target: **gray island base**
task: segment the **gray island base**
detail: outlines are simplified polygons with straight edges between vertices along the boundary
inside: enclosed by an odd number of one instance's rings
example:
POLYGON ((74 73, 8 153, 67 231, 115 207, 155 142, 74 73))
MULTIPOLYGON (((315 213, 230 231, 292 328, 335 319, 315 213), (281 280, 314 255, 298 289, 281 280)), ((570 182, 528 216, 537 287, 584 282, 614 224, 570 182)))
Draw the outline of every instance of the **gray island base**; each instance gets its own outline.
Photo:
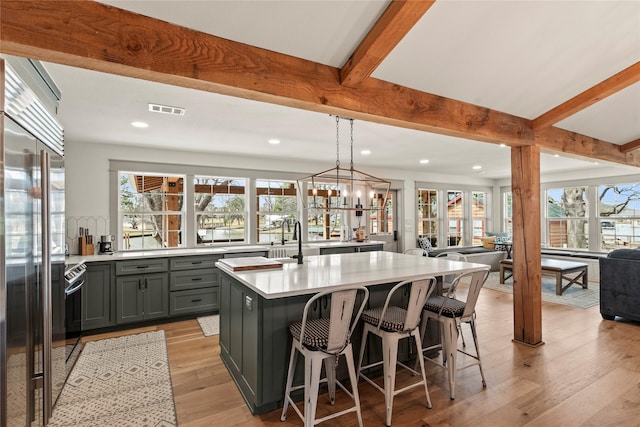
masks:
MULTIPOLYGON (((303 265, 285 262, 281 268, 264 270, 234 271, 222 262, 216 264, 220 271, 220 343, 221 357, 253 414, 268 412, 282 405, 291 340, 288 331, 289 324, 301 320, 305 303, 314 294, 322 291, 360 285, 367 286, 370 292, 368 307, 383 305, 389 290, 398 282, 428 276, 440 276, 487 268, 483 265, 464 262, 450 261, 445 258, 428 258, 380 251, 376 252, 307 256, 303 265)), ((329 301, 321 301, 314 309, 313 315, 319 317, 330 308, 329 301)), ((377 360, 381 357, 376 345, 367 346, 371 351, 364 357, 368 360, 377 360)), ((359 349, 361 330, 357 329, 353 335, 354 348, 359 349)), ((408 344, 401 352, 405 360, 410 357, 408 344)), ((303 361, 299 358, 297 378, 301 378, 303 361)), ((338 371, 338 377, 346 377, 346 372, 338 371)), ((409 298, 400 294, 399 298, 409 298)))

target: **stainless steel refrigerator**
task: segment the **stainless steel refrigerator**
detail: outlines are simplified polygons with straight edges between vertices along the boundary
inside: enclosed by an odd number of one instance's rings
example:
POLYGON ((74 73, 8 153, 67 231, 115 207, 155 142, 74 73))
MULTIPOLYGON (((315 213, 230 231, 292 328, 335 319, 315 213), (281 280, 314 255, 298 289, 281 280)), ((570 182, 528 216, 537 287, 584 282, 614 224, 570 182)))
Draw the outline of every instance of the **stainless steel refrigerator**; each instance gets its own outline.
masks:
POLYGON ((56 399, 66 378, 65 360, 64 279, 65 245, 63 128, 50 110, 50 105, 39 96, 40 88, 33 88, 32 79, 43 87, 47 85, 34 61, 6 57, 0 57, 0 87, 2 102, 0 145, 0 235, 0 427, 46 425, 56 399))

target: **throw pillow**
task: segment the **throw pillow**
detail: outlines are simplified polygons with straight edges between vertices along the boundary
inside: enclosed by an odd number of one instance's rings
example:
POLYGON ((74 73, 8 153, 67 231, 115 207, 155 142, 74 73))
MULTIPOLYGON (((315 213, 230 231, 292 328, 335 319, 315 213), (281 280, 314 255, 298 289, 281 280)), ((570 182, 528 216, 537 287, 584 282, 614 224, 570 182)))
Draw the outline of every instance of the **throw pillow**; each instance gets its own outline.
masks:
POLYGON ((418 241, 420 248, 421 248, 429 253, 433 251, 433 248, 429 239, 425 237, 420 237, 419 236, 418 241))

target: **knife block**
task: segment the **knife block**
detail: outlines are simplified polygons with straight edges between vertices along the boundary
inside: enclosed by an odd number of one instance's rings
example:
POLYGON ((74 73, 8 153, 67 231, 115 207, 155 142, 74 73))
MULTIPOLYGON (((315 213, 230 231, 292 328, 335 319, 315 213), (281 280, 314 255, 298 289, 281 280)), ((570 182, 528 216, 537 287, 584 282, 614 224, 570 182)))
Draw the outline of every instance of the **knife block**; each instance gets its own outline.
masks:
POLYGON ((89 236, 81 236, 83 237, 79 237, 79 247, 80 255, 84 256, 93 255, 94 253, 94 247, 92 243, 89 243, 89 236))

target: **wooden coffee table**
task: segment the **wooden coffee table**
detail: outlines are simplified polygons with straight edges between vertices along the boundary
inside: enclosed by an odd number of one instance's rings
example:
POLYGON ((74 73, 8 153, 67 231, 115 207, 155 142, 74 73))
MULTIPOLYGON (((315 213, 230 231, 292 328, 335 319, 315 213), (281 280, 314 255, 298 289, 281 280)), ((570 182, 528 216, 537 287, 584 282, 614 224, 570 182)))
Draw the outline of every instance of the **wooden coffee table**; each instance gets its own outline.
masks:
MULTIPOLYGON (((584 289, 588 288, 588 264, 579 262, 567 261, 546 258, 542 258, 542 274, 553 275, 556 277, 556 295, 560 295, 573 284, 581 285, 584 289), (563 278, 569 281, 564 287, 563 285, 563 278), (575 276, 567 276, 572 274, 577 273, 575 276), (581 279, 581 283, 577 282, 581 279)), ((504 284, 505 279, 513 276, 513 260, 510 259, 500 260, 500 283, 504 284), (509 270, 509 276, 505 277, 505 271, 509 270)))

